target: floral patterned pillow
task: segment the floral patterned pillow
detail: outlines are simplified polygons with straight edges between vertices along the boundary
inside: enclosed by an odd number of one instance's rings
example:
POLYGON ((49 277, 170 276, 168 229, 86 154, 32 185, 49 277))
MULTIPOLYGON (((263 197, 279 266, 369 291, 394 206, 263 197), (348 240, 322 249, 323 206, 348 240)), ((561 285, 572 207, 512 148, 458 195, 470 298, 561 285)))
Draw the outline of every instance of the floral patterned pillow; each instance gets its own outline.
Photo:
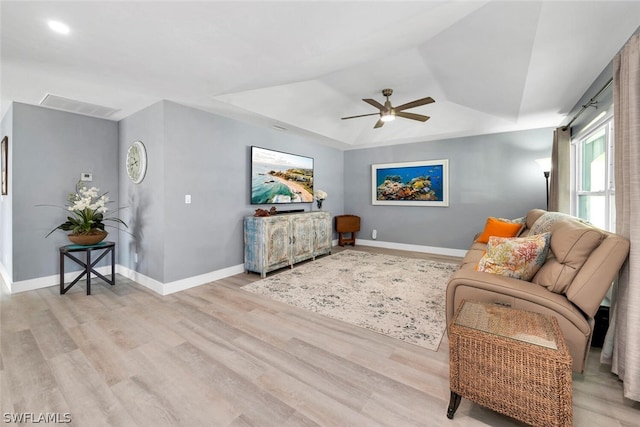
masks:
POLYGON ((476 266, 476 270, 510 277, 526 281, 530 281, 546 260, 547 255, 549 248, 551 232, 518 238, 490 237, 486 249, 485 253, 476 266))

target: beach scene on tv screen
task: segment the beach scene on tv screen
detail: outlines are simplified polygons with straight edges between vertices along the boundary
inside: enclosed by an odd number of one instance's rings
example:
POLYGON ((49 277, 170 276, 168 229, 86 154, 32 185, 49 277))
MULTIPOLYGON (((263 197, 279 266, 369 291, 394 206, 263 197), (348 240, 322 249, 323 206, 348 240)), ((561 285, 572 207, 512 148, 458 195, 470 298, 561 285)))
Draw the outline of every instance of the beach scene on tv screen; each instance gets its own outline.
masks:
POLYGON ((252 179, 251 204, 304 203, 313 202, 313 158, 254 147, 252 147, 252 179))

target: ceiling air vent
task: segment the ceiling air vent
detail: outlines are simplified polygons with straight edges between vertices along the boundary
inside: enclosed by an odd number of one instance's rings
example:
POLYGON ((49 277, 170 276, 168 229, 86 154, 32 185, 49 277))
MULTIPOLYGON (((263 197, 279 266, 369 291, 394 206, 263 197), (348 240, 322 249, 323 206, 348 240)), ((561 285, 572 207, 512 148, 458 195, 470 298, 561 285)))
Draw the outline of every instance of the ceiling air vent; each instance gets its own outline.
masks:
POLYGON ((40 103, 40 105, 52 108, 89 116, 107 119, 119 110, 107 107, 58 96, 57 95, 47 94, 40 103))

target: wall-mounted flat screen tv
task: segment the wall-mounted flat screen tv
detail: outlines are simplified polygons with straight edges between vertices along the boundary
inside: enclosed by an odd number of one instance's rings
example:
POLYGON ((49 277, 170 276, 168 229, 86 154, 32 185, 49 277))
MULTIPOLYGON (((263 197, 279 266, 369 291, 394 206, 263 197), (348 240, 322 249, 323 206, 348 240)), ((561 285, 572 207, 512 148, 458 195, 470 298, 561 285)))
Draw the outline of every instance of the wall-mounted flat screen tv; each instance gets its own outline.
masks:
POLYGON ((284 204, 307 203, 313 202, 313 184, 314 162, 313 158, 252 146, 251 151, 251 204, 284 204))

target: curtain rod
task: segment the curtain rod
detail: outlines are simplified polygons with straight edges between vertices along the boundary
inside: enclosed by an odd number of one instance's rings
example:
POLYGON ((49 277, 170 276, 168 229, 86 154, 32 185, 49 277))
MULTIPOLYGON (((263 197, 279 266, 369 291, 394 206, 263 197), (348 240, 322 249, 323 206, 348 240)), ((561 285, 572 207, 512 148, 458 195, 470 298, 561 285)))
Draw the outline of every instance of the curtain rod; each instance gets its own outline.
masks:
POLYGON ((562 131, 566 131, 577 118, 588 108, 597 104, 597 99, 605 90, 609 88, 613 81, 613 78, 610 78, 608 82, 585 104, 582 107, 571 120, 568 124, 562 127, 562 131))

